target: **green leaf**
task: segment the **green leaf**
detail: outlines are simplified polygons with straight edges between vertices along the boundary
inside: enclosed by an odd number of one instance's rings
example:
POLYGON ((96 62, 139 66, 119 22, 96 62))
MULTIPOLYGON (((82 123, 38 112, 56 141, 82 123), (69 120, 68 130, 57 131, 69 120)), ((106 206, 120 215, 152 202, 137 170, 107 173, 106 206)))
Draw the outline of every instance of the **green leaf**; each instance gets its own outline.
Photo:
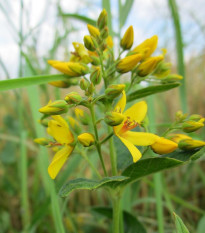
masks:
POLYGON ((127 100, 128 102, 131 101, 147 96, 162 92, 167 91, 174 88, 178 87, 181 84, 179 83, 170 83, 172 84, 168 84, 152 86, 138 90, 133 92, 127 96, 127 100))
POLYGON ((122 28, 126 21, 130 11, 134 2, 134 0, 126 0, 126 1, 123 6, 120 7, 120 18, 119 16, 120 24, 120 28, 122 28))
POLYGON ((182 164, 183 164, 183 162, 175 159, 169 158, 162 158, 159 157, 155 158, 149 158, 141 160, 136 163, 134 163, 127 167, 122 173, 123 176, 131 177, 128 180, 123 182, 124 183, 128 183, 136 180, 143 177, 160 171, 178 166, 182 164))
MULTIPOLYGON (((129 233, 146 233, 146 231, 143 225, 139 222, 137 218, 130 213, 126 211, 123 211, 124 228, 124 232, 129 233)), ((108 207, 95 207, 91 209, 98 213, 110 219, 112 219, 112 208, 108 207)))
POLYGON ((18 88, 22 88, 27 86, 38 85, 48 83, 52 81, 67 80, 72 78, 66 75, 60 74, 56 74, 54 75, 38 75, 29 77, 25 77, 14 79, 0 81, 0 91, 4 91, 18 88))
POLYGON ((92 24, 90 25, 96 26, 96 21, 88 17, 82 15, 74 14, 60 12, 60 16, 65 17, 73 18, 83 22, 87 24, 92 24))
POLYGON ((197 228, 197 233, 204 233, 205 225, 205 215, 199 220, 197 228))
POLYGON ((174 213, 175 219, 175 223, 177 231, 177 233, 189 233, 188 229, 186 227, 180 217, 174 213))
POLYGON ((205 146, 203 147, 198 151, 191 156, 191 160, 195 161, 196 160, 203 156, 204 154, 205 156, 205 146))
POLYGON ((120 182, 126 179, 127 179, 127 177, 121 176, 116 176, 112 177, 106 177, 101 180, 97 181, 84 178, 80 178, 73 180, 71 180, 67 183, 60 189, 59 193, 61 197, 65 197, 69 195, 72 191, 79 189, 85 189, 90 190, 97 189, 103 186, 109 187, 113 187, 117 182, 120 182))

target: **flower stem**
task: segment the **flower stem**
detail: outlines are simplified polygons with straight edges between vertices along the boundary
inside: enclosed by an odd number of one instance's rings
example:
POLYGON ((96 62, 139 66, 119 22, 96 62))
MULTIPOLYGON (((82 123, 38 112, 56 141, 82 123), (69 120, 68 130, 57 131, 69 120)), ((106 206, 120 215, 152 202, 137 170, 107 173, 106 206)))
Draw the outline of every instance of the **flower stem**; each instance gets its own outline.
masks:
POLYGON ((112 199, 113 205, 113 228, 112 233, 119 233, 120 231, 120 201, 121 199, 117 197, 115 197, 112 199))
POLYGON ((95 115, 94 108, 93 104, 91 104, 89 110, 90 108, 91 118, 92 116, 92 121, 94 129, 96 141, 95 146, 96 144, 96 148, 98 152, 100 159, 103 169, 105 176, 108 176, 105 166, 103 159, 101 150, 101 146, 99 142, 99 138, 97 129, 96 124, 96 120, 95 115))
MULTIPOLYGON (((115 175, 113 176, 117 175, 117 165, 116 156, 114 144, 113 137, 110 137, 109 142, 110 155, 111 163, 112 171, 112 175, 115 175)), ((108 126, 108 130, 109 136, 112 132, 112 131, 111 127, 108 126)))
POLYGON ((104 143, 111 138, 114 134, 112 131, 108 136, 101 141, 100 144, 103 144, 104 143))

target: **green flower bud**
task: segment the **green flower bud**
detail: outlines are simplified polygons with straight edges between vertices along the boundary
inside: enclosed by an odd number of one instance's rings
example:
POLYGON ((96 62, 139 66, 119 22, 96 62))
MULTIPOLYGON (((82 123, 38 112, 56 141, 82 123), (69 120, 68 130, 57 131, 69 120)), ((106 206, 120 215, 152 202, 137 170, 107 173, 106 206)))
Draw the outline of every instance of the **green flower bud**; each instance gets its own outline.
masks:
POLYGON ((98 28, 101 30, 105 27, 107 26, 107 13, 105 9, 103 9, 98 18, 97 23, 98 28))
POLYGON ((197 114, 194 114, 190 116, 189 119, 189 120, 198 121, 203 118, 201 115, 197 114))
POLYGON ((83 78, 83 79, 80 80, 80 88, 85 91, 85 89, 86 91, 90 83, 88 80, 83 78))
POLYGON ((85 94, 88 96, 90 96, 94 93, 95 89, 94 84, 93 83, 89 83, 91 84, 89 85, 87 90, 85 94))
POLYGON ((49 120, 47 119, 41 119, 37 121, 42 125, 46 127, 48 127, 48 124, 49 120))
POLYGON ((187 139, 183 139, 185 140, 181 140, 178 145, 178 147, 182 150, 183 150, 187 151, 192 150, 205 146, 205 142, 199 140, 187 139))
POLYGON ((102 39, 106 39, 109 35, 109 31, 107 26, 101 30, 100 35, 102 39))
POLYGON ((100 67, 96 67, 94 71, 91 73, 90 78, 91 82, 95 85, 99 84, 101 81, 102 76, 101 69, 100 67))
POLYGON ((53 102, 51 101, 49 101, 47 105, 39 109, 39 113, 40 112, 47 115, 57 115, 67 112, 68 108, 67 103, 63 100, 57 100, 53 102))
POLYGON ((120 124, 121 124, 124 119, 124 115, 120 114, 122 113, 114 112, 107 112, 105 116, 104 120, 106 123, 107 124, 111 126, 116 126, 120 124))
POLYGON ((95 56, 91 56, 92 62, 91 60, 91 64, 96 66, 100 65, 100 61, 99 57, 95 56))
POLYGON ((113 99, 114 98, 118 97, 122 92, 125 88, 125 85, 123 84, 111 84, 113 85, 109 85, 107 89, 105 91, 106 97, 113 99))
POLYGON ((85 147, 88 147, 94 144, 95 142, 95 138, 93 134, 89 133, 82 133, 84 134, 80 134, 78 137, 78 141, 85 147))
POLYGON ((201 120, 197 122, 195 121, 189 120, 183 123, 182 126, 182 130, 187 133, 193 132, 203 127, 204 126, 203 121, 204 121, 203 118, 201 122, 201 120))
POLYGON ((187 118, 188 114, 183 114, 182 111, 180 111, 180 110, 176 112, 175 117, 175 118, 177 122, 181 122, 187 118))
POLYGON ((92 36, 87 35, 85 36, 84 37, 84 44, 87 49, 91 51, 95 51, 96 49, 96 48, 91 37, 92 36))
POLYGON ((72 92, 68 94, 67 94, 65 98, 65 101, 69 104, 78 104, 82 101, 82 97, 76 92, 72 92))

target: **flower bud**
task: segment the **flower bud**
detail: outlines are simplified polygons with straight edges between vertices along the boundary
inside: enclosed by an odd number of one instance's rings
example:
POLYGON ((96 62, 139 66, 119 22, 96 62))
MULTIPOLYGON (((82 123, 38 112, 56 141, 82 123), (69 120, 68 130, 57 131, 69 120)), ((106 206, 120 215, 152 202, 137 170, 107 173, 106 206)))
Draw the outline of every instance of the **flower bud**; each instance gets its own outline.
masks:
POLYGON ((156 68, 153 74, 157 77, 155 78, 161 79, 166 78, 169 74, 171 72, 170 68, 171 70, 171 63, 166 63, 162 61, 161 63, 160 61, 156 68))
POLYGON ((95 85, 99 84, 101 81, 102 76, 101 69, 100 67, 96 67, 92 73, 91 72, 90 78, 91 82, 95 85))
POLYGON ((115 98, 120 95, 125 88, 125 85, 123 84, 111 84, 113 85, 109 85, 107 89, 105 91, 106 97, 111 98, 111 99, 115 98))
POLYGON ((86 96, 90 96, 94 93, 95 89, 95 87, 93 83, 91 82, 89 85, 87 90, 85 94, 86 96))
POLYGON ((130 71, 134 69, 138 63, 142 58, 142 55, 141 54, 138 54, 134 55, 128 56, 120 60, 116 67, 118 72, 121 73, 125 73, 130 71))
POLYGON ((187 135, 181 134, 172 134, 168 136, 168 139, 178 144, 181 140, 188 139, 193 139, 187 135))
POLYGON ((52 81, 54 82, 49 82, 50 85, 61 88, 66 88, 70 86, 71 85, 67 82, 63 81, 52 81))
POLYGON ((133 52, 137 53, 141 53, 143 56, 142 60, 143 59, 145 59, 151 56, 151 55, 155 50, 157 48, 158 40, 158 36, 156 35, 152 36, 151 38, 147 39, 139 45, 132 50, 133 52))
POLYGON ((134 33, 133 28, 131 25, 126 31, 122 39, 121 38, 120 46, 121 46, 123 50, 127 50, 131 48, 133 44, 134 37, 134 33))
POLYGON ((84 134, 80 134, 78 137, 78 141, 85 147, 88 147, 94 144, 95 143, 95 139, 93 134, 89 133, 82 133, 84 134))
POLYGON ((201 115, 197 114, 194 114, 190 116, 189 119, 189 120, 198 121, 203 118, 201 115))
POLYGON ((91 63, 91 64, 96 66, 100 65, 100 60, 98 56, 90 56, 92 60, 91 63))
POLYGON ((87 49, 91 51, 95 51, 96 49, 96 48, 91 37, 92 36, 87 35, 85 36, 84 37, 84 44, 87 49))
POLYGON ((82 97, 76 92, 70 92, 70 93, 66 95, 65 100, 68 104, 78 104, 82 101, 82 97))
POLYGON ((101 30, 105 27, 107 26, 107 13, 105 9, 103 9, 98 18, 97 23, 98 28, 101 30))
POLYGON ((108 36, 106 39, 106 41, 107 47, 112 48, 114 44, 113 45, 113 40, 111 36, 108 36))
POLYGON ((203 120, 199 120, 198 122, 190 120, 187 121, 182 124, 182 130, 187 133, 190 133, 195 131, 203 127, 204 126, 203 121, 205 120, 201 119, 203 120))
POLYGON ((199 140, 187 139, 183 139, 185 140, 181 140, 178 145, 181 150, 186 150, 184 151, 192 150, 205 146, 205 142, 199 140))
POLYGON ((85 89, 86 91, 90 83, 87 79, 83 78, 80 80, 80 88, 85 91, 85 89))
POLYGON ((79 63, 75 62, 62 62, 53 60, 49 60, 48 63, 49 64, 59 71, 63 73, 72 77, 77 77, 85 74, 89 72, 89 71, 88 67, 84 64, 79 63))
POLYGON ((48 146, 50 142, 51 141, 46 138, 35 138, 34 141, 36 143, 43 146, 48 146))
POLYGON ((100 31, 100 36, 102 39, 106 39, 109 35, 109 31, 107 26, 100 31))
POLYGON ((68 119, 67 117, 70 126, 75 133, 79 134, 81 131, 79 122, 74 119, 73 117, 69 116, 68 115, 68 119))
POLYGON ((177 122, 181 122, 187 118, 188 114, 183 114, 182 111, 180 111, 180 110, 176 112, 175 117, 175 118, 177 122))
POLYGON ((47 105, 39 109, 39 113, 40 112, 47 115, 57 115, 67 112, 68 108, 67 103, 63 100, 57 100, 53 102, 51 101, 49 101, 47 105))
POLYGON ((152 149, 155 153, 160 154, 167 154, 172 152, 177 149, 178 146, 177 143, 174 142, 170 140, 166 139, 163 137, 159 137, 157 141, 153 144, 151 146, 152 149))
POLYGON ((107 122, 105 123, 111 126, 116 126, 120 124, 121 124, 124 119, 124 115, 120 114, 122 113, 114 112, 107 112, 105 115, 104 121, 107 122))
POLYGON ((92 36, 95 38, 98 38, 100 36, 100 32, 99 29, 89 24, 88 23, 87 27, 90 34, 92 36))
POLYGON ((161 61, 165 58, 161 55, 160 56, 152 57, 148 58, 140 64, 137 70, 138 70, 138 75, 142 77, 146 76, 152 72, 153 72, 156 67, 160 61, 161 61))
POLYGON ((178 81, 183 79, 183 76, 176 74, 171 74, 167 76, 166 79, 168 81, 174 81, 172 82, 178 81))
POLYGON ((82 63, 70 62, 69 67, 71 70, 77 74, 77 76, 81 76, 87 74, 89 71, 89 67, 86 65, 82 63))

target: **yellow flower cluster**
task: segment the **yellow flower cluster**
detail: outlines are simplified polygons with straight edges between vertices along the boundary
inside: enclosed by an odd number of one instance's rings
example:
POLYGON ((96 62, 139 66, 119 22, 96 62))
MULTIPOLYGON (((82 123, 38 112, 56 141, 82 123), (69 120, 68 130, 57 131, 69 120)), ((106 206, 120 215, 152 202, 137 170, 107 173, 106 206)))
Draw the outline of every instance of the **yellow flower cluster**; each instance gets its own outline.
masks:
MULTIPOLYGON (((114 135, 120 139, 130 152, 133 158, 133 162, 137 162, 141 157, 143 153, 135 146, 151 146, 152 150, 159 154, 165 154, 170 153, 179 148, 185 150, 198 148, 205 145, 204 142, 194 140, 188 136, 177 134, 166 137, 161 137, 143 130, 147 113, 147 105, 145 101, 136 102, 130 107, 126 109, 126 104, 127 100, 126 93, 137 83, 143 80, 149 80, 154 78, 160 81, 167 82, 180 80, 182 77, 176 74, 170 74, 170 63, 164 62, 165 49, 162 54, 157 56, 152 56, 157 47, 158 37, 155 35, 140 44, 132 49, 134 38, 134 31, 132 25, 127 29, 120 42, 122 50, 119 55, 115 60, 113 49, 113 41, 109 33, 107 22, 107 12, 103 9, 97 21, 97 27, 88 24, 89 35, 84 36, 84 44, 74 42, 73 44, 75 51, 71 53, 70 61, 61 61, 49 60, 48 63, 57 70, 63 73, 67 77, 67 81, 58 81, 50 83, 57 87, 67 87, 71 85, 79 85, 84 94, 72 91, 65 96, 64 100, 49 101, 47 105, 39 109, 43 116, 39 123, 47 127, 47 132, 53 139, 38 138, 34 141, 41 145, 53 148, 57 151, 48 168, 48 172, 51 178, 54 179, 74 149, 79 146, 90 147, 95 146, 100 156, 102 163, 101 146, 106 141, 105 137, 102 141, 98 134, 98 124, 102 124, 106 123, 113 133, 107 135, 107 140, 114 135), (119 75, 128 72, 132 72, 131 82, 129 87, 124 84, 119 84, 119 75), (101 114, 100 119, 96 120, 95 106, 97 106, 101 114), (124 58, 119 57, 126 51, 128 51, 124 58), (68 113, 68 108, 70 114, 63 117, 59 115, 68 113), (99 94, 96 87, 98 84, 101 89, 99 94), (81 105, 85 110, 77 107, 81 105), (74 108, 74 114, 72 115, 72 108, 74 108), (116 105, 115 99, 119 98, 116 105), (90 132, 92 124, 93 132, 90 132), (51 115, 51 120, 47 120, 51 115)), ((185 132, 192 132, 204 126, 204 118, 197 115, 190 116, 188 120, 182 113, 178 113, 176 123, 185 132)))

